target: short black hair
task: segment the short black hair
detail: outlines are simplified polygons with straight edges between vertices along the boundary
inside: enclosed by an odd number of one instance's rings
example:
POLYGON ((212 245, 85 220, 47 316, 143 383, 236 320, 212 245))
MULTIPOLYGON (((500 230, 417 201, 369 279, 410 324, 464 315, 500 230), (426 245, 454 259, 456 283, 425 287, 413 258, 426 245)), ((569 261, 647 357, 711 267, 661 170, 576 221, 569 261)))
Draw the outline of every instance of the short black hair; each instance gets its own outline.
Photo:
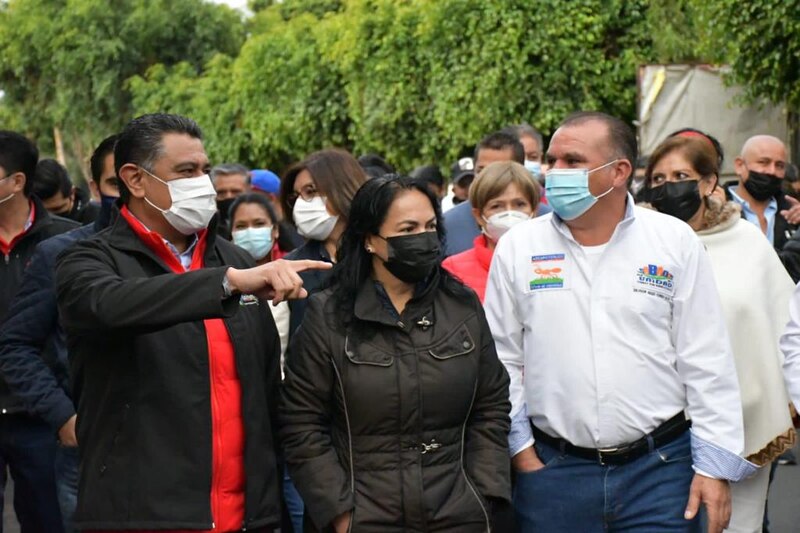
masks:
POLYGON ((240 206, 247 204, 257 204, 264 208, 268 215, 272 224, 277 225, 280 223, 273 205, 265 195, 258 193, 244 193, 244 194, 237 196, 232 203, 227 214, 229 222, 230 220, 231 230, 233 230, 233 219, 240 206))
POLYGON ((410 174, 410 177, 424 183, 429 183, 442 188, 445 184, 445 179, 438 165, 425 165, 414 169, 410 174))
POLYGON ((90 159, 90 167, 92 179, 99 187, 102 175, 105 158, 110 154, 114 153, 115 144, 118 138, 117 133, 102 140, 95 149, 90 159))
POLYGON ((38 162, 33 183, 33 193, 39 198, 43 200, 48 200, 60 192, 64 197, 68 197, 72 191, 73 186, 66 168, 57 161, 53 159, 43 159, 38 162))
POLYGON ((395 168, 382 157, 378 154, 371 153, 360 156, 358 159, 359 164, 367 175, 371 178, 379 177, 388 174, 392 174, 396 172, 395 168))
MULTIPOLYGON (((124 127, 117 140, 114 148, 115 170, 119 178, 119 170, 126 164, 134 164, 147 170, 151 170, 156 160, 163 155, 163 138, 165 134, 172 133, 185 134, 191 137, 202 140, 202 131, 195 121, 187 117, 173 114, 157 113, 143 115, 132 120, 124 127)), ((130 194, 122 179, 119 183, 120 196, 123 203, 127 204, 130 194)))
POLYGON ((492 133, 486 136, 476 145, 474 153, 474 159, 477 165, 480 149, 502 150, 511 149, 512 153, 513 161, 524 164, 525 157, 524 148, 519 139, 516 133, 506 130, 501 130, 492 133))
POLYGON ((38 150, 35 144, 27 138, 19 133, 7 130, 0 130, 0 166, 5 170, 5 176, 20 172, 24 174, 26 178, 26 182, 24 186, 23 193, 26 197, 30 196, 33 190, 33 183, 39 156, 38 150))
POLYGON ((609 142, 615 153, 616 157, 623 158, 628 160, 633 169, 637 163, 638 147, 635 132, 629 125, 620 119, 612 116, 605 113, 593 111, 581 111, 569 115, 557 128, 560 128, 580 125, 592 121, 597 121, 601 122, 607 126, 609 131, 609 142))

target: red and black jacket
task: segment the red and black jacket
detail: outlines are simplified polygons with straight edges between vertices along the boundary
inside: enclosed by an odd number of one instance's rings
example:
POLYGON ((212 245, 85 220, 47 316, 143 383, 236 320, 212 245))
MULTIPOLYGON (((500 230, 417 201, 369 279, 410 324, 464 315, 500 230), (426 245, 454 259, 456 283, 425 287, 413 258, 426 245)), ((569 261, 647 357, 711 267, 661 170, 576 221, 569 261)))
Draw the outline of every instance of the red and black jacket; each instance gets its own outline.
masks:
POLYGON ((73 387, 78 413, 77 434, 81 449, 81 470, 75 528, 83 530, 224 530, 268 526, 280 522, 280 500, 275 411, 280 379, 278 335, 266 302, 239 296, 223 299, 222 283, 227 267, 246 268, 253 265, 247 253, 225 240, 217 239, 213 225, 197 242, 192 270, 183 272, 177 259, 164 251, 133 218, 122 215, 108 229, 68 249, 59 259, 57 274, 59 308, 68 339, 73 387), (231 516, 241 517, 241 523, 230 525, 231 516))

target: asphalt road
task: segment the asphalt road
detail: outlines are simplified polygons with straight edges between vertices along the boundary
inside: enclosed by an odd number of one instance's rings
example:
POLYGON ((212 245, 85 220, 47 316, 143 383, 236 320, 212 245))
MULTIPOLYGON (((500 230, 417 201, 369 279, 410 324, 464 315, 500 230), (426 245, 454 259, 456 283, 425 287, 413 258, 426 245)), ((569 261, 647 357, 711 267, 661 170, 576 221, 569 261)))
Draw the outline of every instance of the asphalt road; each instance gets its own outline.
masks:
MULTIPOLYGON (((769 499, 770 533, 800 533, 800 465, 785 465, 778 467, 775 479, 770 490, 769 499)), ((19 533, 20 529, 15 519, 11 503, 12 499, 12 489, 10 481, 5 492, 5 507, 3 515, 3 533, 19 533)), ((800 459, 800 446, 794 450, 800 459)))

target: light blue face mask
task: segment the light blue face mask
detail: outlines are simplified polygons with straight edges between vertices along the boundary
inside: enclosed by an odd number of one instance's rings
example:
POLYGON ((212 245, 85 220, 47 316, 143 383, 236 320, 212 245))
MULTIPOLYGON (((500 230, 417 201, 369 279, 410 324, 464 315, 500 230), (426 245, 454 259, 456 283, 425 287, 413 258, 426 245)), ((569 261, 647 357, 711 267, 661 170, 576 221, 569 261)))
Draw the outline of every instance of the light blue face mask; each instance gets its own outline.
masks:
POLYGON ((542 176, 541 162, 537 161, 529 160, 525 159, 524 164, 525 168, 532 174, 535 179, 539 180, 542 176))
POLYGON ((253 227, 232 231, 233 243, 248 251, 255 260, 259 260, 267 256, 273 247, 272 227, 267 226, 263 227, 253 227))
POLYGON ((549 169, 546 175, 546 196, 548 203, 557 215, 564 220, 573 220, 584 214, 601 198, 613 191, 613 186, 603 193, 596 197, 589 191, 589 174, 609 166, 620 160, 616 159, 594 169, 576 168, 558 169, 549 169))

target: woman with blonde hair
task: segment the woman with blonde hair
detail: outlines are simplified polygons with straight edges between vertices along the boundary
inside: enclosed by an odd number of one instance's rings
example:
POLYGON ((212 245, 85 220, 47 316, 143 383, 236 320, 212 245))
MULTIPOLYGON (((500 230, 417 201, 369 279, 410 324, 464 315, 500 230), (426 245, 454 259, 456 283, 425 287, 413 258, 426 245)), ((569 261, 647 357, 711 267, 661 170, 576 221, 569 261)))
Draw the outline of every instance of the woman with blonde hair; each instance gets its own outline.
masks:
POLYGON ((483 303, 489 268, 496 244, 502 235, 512 227, 535 216, 540 197, 540 189, 530 173, 524 166, 512 161, 494 162, 482 170, 470 187, 469 196, 473 215, 482 232, 475 238, 473 248, 449 257, 443 262, 442 266, 476 292, 483 303))

